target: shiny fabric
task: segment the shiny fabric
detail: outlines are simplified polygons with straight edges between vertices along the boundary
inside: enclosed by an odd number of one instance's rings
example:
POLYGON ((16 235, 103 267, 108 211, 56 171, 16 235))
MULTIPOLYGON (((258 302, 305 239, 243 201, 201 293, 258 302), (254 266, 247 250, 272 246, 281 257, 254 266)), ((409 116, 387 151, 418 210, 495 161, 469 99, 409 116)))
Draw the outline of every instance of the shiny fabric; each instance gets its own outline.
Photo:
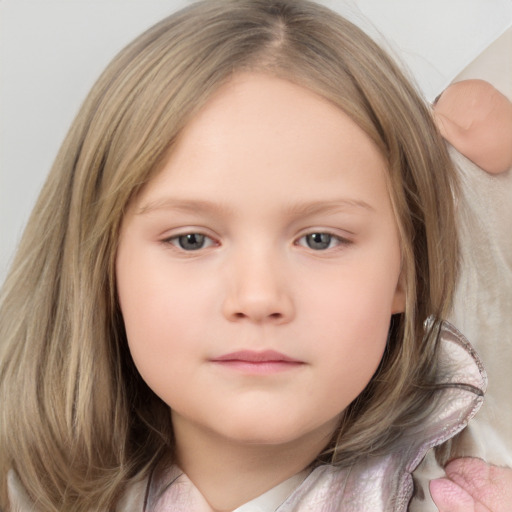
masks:
MULTIPOLYGON (((450 155, 457 168, 460 179, 460 192, 457 204, 457 223, 459 227, 462 265, 450 322, 466 334, 478 351, 489 374, 489 385, 483 407, 477 416, 464 431, 451 442, 449 457, 454 458, 467 456, 478 457, 491 464, 512 467, 512 411, 510 393, 512 389, 512 230, 512 169, 505 173, 493 176, 485 172, 450 146, 450 155)), ((433 453, 429 454, 415 473, 416 480, 425 498, 421 500, 415 498, 410 507, 410 512, 437 512, 437 508, 429 496, 428 486, 429 480, 444 476, 444 470, 437 462, 433 453)))
MULTIPOLYGON (((370 459, 347 469, 341 469, 327 465, 316 468, 309 475, 275 511, 282 512, 406 512, 414 490, 412 473, 429 450, 453 437, 463 429, 482 405, 487 378, 480 360, 468 342, 451 324, 443 323, 440 333, 440 343, 442 372, 446 377, 442 381, 435 407, 427 422, 415 428, 404 432, 394 450, 386 456, 370 459)), ((185 493, 178 483, 177 476, 182 473, 174 466, 156 475, 149 481, 139 481, 132 484, 118 504, 115 512, 202 512, 204 508, 204 500, 198 491, 188 487, 185 493), (195 507, 199 502, 203 509, 195 507)), ((37 512, 37 508, 27 497, 15 473, 11 470, 8 481, 10 500, 13 510, 19 512, 37 512)))
MULTIPOLYGON (((280 512, 406 512, 414 490, 412 473, 429 450, 451 438, 463 429, 482 405, 487 378, 481 362, 465 338, 450 324, 444 322, 440 335, 441 340, 440 349, 445 379, 440 382, 442 386, 437 404, 428 422, 404 433, 393 452, 386 456, 370 459, 346 470, 327 465, 316 468, 275 511, 280 512)), ((141 504, 140 487, 138 499, 132 494, 131 506, 126 502, 118 507, 118 512, 203 512, 204 499, 188 487, 184 493, 176 478, 181 473, 175 466, 160 474, 150 482, 147 490, 146 503, 141 504)))

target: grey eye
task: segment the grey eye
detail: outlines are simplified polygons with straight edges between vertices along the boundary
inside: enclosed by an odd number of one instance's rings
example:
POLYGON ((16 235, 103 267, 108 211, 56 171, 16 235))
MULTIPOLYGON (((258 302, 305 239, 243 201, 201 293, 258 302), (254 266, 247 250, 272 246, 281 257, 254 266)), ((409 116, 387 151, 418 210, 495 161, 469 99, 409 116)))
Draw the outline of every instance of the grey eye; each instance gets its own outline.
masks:
POLYGON ((190 234, 181 235, 173 239, 176 245, 180 248, 186 251, 193 251, 198 250, 204 248, 206 244, 207 238, 206 236, 198 233, 188 233, 190 234))
POLYGON ((311 249, 316 250, 324 250, 330 247, 333 239, 332 235, 328 233, 312 233, 304 236, 307 247, 311 249))

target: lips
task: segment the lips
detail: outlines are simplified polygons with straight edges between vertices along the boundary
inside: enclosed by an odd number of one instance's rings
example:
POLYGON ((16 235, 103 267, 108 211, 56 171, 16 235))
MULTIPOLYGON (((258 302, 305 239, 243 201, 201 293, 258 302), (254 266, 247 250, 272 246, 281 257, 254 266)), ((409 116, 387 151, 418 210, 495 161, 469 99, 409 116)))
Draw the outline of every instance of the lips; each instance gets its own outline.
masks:
POLYGON ((219 366, 238 371, 249 373, 267 374, 280 372, 297 368, 305 364, 303 361, 298 360, 276 351, 271 350, 259 351, 243 350, 222 355, 211 359, 211 362, 219 366))
POLYGON ((258 352, 258 351, 243 350, 223 355, 212 360, 215 361, 220 362, 233 361, 235 360, 256 363, 271 362, 278 362, 301 363, 301 361, 294 359, 276 351, 270 350, 258 352))

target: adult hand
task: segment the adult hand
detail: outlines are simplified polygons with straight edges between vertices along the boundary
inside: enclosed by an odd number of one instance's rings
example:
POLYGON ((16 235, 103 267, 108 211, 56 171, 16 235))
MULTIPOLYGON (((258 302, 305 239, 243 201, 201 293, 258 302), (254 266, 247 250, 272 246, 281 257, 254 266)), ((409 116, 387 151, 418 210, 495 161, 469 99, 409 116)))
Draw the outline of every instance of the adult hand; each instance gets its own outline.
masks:
POLYGON ((447 465, 445 469, 447 477, 430 481, 430 491, 433 499, 440 512, 512 512, 512 469, 494 466, 486 463, 480 459, 472 458, 460 458, 454 460, 447 465))

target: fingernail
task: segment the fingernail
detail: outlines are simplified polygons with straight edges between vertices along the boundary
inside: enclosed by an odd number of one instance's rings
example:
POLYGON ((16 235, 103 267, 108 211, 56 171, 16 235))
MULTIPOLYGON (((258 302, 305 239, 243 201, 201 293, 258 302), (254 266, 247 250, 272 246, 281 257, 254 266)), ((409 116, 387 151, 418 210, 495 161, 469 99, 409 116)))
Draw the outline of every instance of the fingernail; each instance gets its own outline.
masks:
POLYGON ((442 95, 444 91, 442 92, 436 97, 432 103, 432 106, 435 106, 442 95))

